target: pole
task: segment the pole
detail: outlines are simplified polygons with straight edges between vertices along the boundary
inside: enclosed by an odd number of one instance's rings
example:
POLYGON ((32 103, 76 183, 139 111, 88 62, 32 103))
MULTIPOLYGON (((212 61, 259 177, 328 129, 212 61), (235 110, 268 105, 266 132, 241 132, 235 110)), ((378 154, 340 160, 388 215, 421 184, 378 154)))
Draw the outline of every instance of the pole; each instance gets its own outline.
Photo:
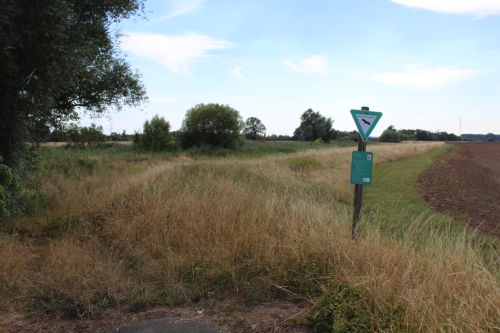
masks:
MULTIPOLYGON (((359 222, 362 204, 363 184, 355 184, 354 191, 354 208, 352 226, 352 239, 355 240, 357 239, 357 226, 359 222)), ((358 141, 358 151, 365 152, 366 150, 366 142, 363 141, 359 134, 358 141)), ((360 109, 364 111, 369 111, 369 107, 364 106, 360 109)))

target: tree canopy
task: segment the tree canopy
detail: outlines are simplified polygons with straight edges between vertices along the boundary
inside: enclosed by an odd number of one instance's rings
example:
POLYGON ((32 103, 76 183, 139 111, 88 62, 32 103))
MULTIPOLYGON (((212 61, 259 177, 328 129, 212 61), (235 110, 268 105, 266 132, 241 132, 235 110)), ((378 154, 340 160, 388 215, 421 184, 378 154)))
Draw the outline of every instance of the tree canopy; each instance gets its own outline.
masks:
POLYGON ((77 118, 77 110, 83 109, 96 113, 102 113, 111 105, 117 108, 127 105, 138 105, 145 97, 145 91, 139 79, 139 74, 131 70, 128 64, 120 54, 117 47, 117 35, 112 35, 110 28, 112 24, 141 12, 143 7, 142 0, 108 0, 96 2, 91 0, 39 0, 29 1, 3 0, 0 5, 0 64, 0 153, 6 164, 15 168, 22 156, 24 143, 38 140, 40 129, 49 126, 55 126, 64 121, 77 118))
POLYGON ((173 137, 170 131, 170 124, 162 117, 155 115, 150 121, 146 121, 143 126, 143 133, 134 137, 134 143, 138 145, 142 148, 148 150, 154 150, 158 151, 165 150, 169 149, 173 147, 173 137))
POLYGON ((244 134, 245 134, 248 139, 257 140, 257 139, 259 135, 264 136, 265 134, 266 127, 264 125, 261 120, 255 117, 249 117, 245 122, 244 134))
POLYGON ((182 146, 186 148, 205 145, 216 146, 227 148, 236 147, 239 143, 239 138, 241 127, 241 119, 238 111, 226 105, 211 103, 209 104, 200 104, 187 111, 181 131, 182 133, 182 146))
POLYGON ((301 119, 301 123, 299 127, 294 131, 294 138, 297 140, 314 141, 321 138, 324 142, 328 142, 335 138, 336 134, 335 130, 332 127, 333 121, 331 118, 327 118, 323 116, 318 112, 313 111, 312 109, 308 109, 302 114, 301 119))
POLYGON ((401 142, 401 136, 400 136, 398 131, 395 129, 393 125, 391 125, 386 129, 384 131, 379 138, 379 141, 382 142, 401 142))

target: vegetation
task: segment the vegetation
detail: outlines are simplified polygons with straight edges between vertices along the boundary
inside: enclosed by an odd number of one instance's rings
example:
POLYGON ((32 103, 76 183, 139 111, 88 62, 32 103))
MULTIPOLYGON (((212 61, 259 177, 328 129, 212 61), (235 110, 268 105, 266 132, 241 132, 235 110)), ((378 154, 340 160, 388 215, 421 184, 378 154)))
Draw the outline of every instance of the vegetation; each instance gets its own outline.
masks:
POLYGON ((312 110, 313 109, 308 109, 302 114, 301 119, 301 123, 299 127, 294 131, 294 136, 293 136, 295 140, 313 141, 320 139, 324 142, 329 142, 336 137, 336 133, 332 126, 333 122, 331 118, 326 118, 319 113, 312 110))
POLYGON ((240 139, 241 119, 238 111, 226 105, 215 104, 200 104, 187 111, 181 131, 181 139, 183 148, 189 148, 195 146, 203 146, 205 145, 226 148, 233 148, 237 146, 241 143, 240 139))
MULTIPOLYGON (((57 127, 61 122, 77 119, 77 109, 84 109, 96 113, 103 113, 110 104, 119 109, 124 105, 138 105, 145 97, 145 92, 139 81, 139 75, 131 70, 118 51, 116 37, 110 29, 112 24, 136 14, 142 10, 142 2, 138 0, 110 0, 98 6, 92 0, 55 0, 34 2, 24 1, 2 1, 0 5, 0 43, 2 47, 0 54, 0 125, 0 148, 1 164, 9 167, 15 175, 21 179, 24 188, 30 180, 22 178, 33 159, 32 150, 26 146, 40 141, 48 136, 50 127, 57 127)), ((90 133, 79 133, 84 136, 96 134, 93 127, 90 133)), ((0 183, 3 188, 9 187, 8 183, 0 183)))
POLYGON ((379 140, 381 142, 400 142, 403 140, 402 139, 398 132, 394 127, 395 126, 391 125, 380 135, 379 140))
POLYGON ((389 142, 412 141, 459 141, 461 138, 452 133, 442 132, 433 132, 425 130, 417 129, 416 130, 408 129, 397 130, 391 124, 384 132, 379 139, 382 142, 389 142))
MULTIPOLYGON (((138 310, 159 305, 171 305, 208 298, 233 292, 252 302, 281 296, 295 300, 307 298, 318 305, 311 315, 313 324, 323 322, 333 327, 377 328, 382 331, 493 331, 498 325, 498 262, 483 260, 484 249, 477 235, 473 239, 465 228, 461 234, 442 227, 437 231, 427 229, 422 223, 421 210, 411 210, 406 216, 406 206, 389 205, 395 198, 375 202, 370 195, 375 185, 383 187, 391 180, 380 174, 375 175, 377 182, 367 188, 360 238, 355 242, 350 239, 352 189, 347 180, 351 149, 307 144, 323 148, 251 159, 211 158, 192 159, 189 155, 169 153, 144 153, 122 145, 104 149, 66 150, 59 148, 44 149, 39 177, 44 179, 41 189, 50 205, 40 214, 12 219, 0 237, 0 311, 6 313, 29 311, 36 315, 55 314, 76 317, 93 317, 110 308, 138 310), (399 223, 398 232, 389 229, 384 209, 399 223), (349 323, 353 310, 359 316, 349 323)), ((440 146, 439 142, 373 146, 378 169, 405 171, 406 159, 440 146)))
MULTIPOLYGON (((486 135, 484 134, 463 134, 460 136, 461 140, 468 141, 485 141, 486 137, 486 135)), ((500 135, 496 135, 492 133, 487 133, 489 134, 493 134, 493 136, 494 140, 500 142, 500 135)))
POLYGON ((151 121, 145 121, 143 128, 143 134, 137 134, 133 137, 134 141, 133 140, 134 144, 145 150, 153 150, 158 151, 172 149, 173 147, 173 137, 170 131, 170 124, 162 117, 155 115, 151 121))
POLYGON ((484 139, 484 142, 494 142, 496 141, 495 136, 493 133, 487 133, 484 139))
POLYGON ((102 126, 97 126, 94 124, 88 127, 81 127, 75 124, 66 127, 63 131, 63 135, 71 146, 80 148, 96 146, 97 145, 104 142, 106 140, 106 136, 104 135, 102 126))
POLYGON ((250 139, 255 141, 260 136, 265 136, 265 132, 266 128, 260 119, 259 119, 255 117, 249 117, 245 122, 244 133, 247 139, 250 139))

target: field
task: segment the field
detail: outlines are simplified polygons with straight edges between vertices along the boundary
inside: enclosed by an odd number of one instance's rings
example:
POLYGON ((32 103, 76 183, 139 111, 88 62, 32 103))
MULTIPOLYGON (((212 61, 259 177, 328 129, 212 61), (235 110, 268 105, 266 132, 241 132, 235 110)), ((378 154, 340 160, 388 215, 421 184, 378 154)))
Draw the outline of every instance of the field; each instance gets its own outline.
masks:
POLYGON ((240 332, 268 332, 307 331, 305 324, 318 329, 360 332, 496 332, 500 326, 499 242, 427 207, 417 191, 417 180, 422 172, 447 153, 451 147, 438 143, 368 144, 375 155, 375 183, 366 189, 359 241, 350 240, 352 188, 348 180, 352 147, 277 144, 253 145, 237 153, 226 151, 195 151, 188 154, 172 153, 151 154, 136 152, 129 146, 115 146, 103 149, 69 150, 60 147, 44 148, 38 178, 46 207, 36 214, 3 223, 0 238, 0 331, 107 332, 125 322, 151 314, 177 313, 192 316, 193 309, 207 309, 203 316, 240 332), (257 319, 253 321, 230 321, 245 313, 247 308, 257 319), (274 313, 276 318, 261 319, 264 313, 274 313))
POLYGON ((478 229, 493 236, 500 237, 500 144, 494 143, 455 143, 456 148, 450 156, 439 163, 437 163, 422 176, 420 183, 422 193, 428 203, 437 210, 448 213, 478 229))

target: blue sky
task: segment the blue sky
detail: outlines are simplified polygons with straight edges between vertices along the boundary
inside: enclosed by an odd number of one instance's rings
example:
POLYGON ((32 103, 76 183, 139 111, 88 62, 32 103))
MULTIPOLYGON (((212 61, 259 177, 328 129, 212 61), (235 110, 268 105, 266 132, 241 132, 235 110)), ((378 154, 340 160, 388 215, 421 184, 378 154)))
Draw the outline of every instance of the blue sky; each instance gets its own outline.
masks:
POLYGON ((149 99, 141 110, 125 109, 100 119, 81 118, 84 125, 94 121, 103 126, 105 132, 125 130, 129 133, 140 130, 144 121, 157 114, 166 118, 175 130, 181 126, 186 110, 199 103, 215 102, 229 105, 238 110, 244 119, 253 116, 260 118, 267 127, 267 134, 292 134, 300 122, 300 116, 306 109, 311 108, 334 120, 334 128, 341 130, 354 130, 355 126, 349 111, 365 105, 384 114, 373 134, 378 135, 387 127, 439 130, 459 134, 461 117, 461 133, 500 133, 500 0, 238 0, 148 0, 146 4, 146 20, 138 18, 120 23, 116 29, 122 32, 121 47, 132 68, 140 71, 149 99))

